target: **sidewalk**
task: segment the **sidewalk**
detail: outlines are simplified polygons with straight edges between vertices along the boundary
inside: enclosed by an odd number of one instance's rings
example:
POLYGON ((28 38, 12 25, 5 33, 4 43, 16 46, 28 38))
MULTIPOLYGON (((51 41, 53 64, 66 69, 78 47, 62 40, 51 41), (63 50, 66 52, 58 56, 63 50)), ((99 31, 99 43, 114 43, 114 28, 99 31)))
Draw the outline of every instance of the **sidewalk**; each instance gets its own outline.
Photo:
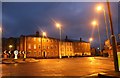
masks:
POLYGON ((110 71, 109 72, 99 73, 99 75, 97 76, 104 77, 109 77, 120 78, 120 72, 110 71))
POLYGON ((120 78, 120 72, 110 71, 106 72, 104 72, 91 74, 86 76, 80 78, 120 78))
POLYGON ((27 58, 25 59, 21 58, 17 59, 11 58, 4 59, 3 57, 2 62, 4 64, 8 64, 21 63, 25 63, 34 62, 38 62, 40 61, 32 58, 27 58))

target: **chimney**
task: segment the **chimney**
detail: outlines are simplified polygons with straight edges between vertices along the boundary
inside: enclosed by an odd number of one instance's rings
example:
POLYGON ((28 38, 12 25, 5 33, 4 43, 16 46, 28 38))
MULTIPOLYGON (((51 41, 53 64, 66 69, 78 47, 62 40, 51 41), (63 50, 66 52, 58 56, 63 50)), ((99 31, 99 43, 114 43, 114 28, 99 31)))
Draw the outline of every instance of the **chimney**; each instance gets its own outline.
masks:
POLYGON ((80 38, 80 42, 82 42, 82 38, 80 38))
POLYGON ((68 40, 68 37, 67 34, 65 40, 68 40))
POLYGON ((39 37, 39 31, 37 31, 36 34, 37 37, 39 37))

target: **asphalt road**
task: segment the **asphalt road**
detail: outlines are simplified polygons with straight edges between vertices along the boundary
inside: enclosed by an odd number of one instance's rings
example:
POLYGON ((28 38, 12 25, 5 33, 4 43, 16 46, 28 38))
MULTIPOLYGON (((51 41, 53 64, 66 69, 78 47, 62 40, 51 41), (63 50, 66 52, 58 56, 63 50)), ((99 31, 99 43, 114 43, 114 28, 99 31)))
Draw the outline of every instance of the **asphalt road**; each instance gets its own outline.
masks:
POLYGON ((40 62, 34 63, 25 63, 17 64, 19 63, 13 64, 0 64, 0 67, 2 67, 2 76, 84 76, 93 74, 97 73, 110 71, 114 71, 113 60, 109 58, 101 57, 80 57, 78 58, 71 58, 55 59, 40 59, 39 58, 40 62))

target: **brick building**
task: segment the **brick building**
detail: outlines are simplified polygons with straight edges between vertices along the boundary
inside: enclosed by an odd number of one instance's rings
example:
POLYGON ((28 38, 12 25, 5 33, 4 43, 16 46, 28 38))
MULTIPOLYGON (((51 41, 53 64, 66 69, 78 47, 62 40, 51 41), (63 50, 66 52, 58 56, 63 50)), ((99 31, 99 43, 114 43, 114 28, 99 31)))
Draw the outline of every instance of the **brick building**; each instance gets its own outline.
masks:
POLYGON ((58 57, 59 56, 58 52, 59 54, 59 48, 58 44, 59 46, 59 41, 57 39, 48 37, 44 37, 37 35, 39 36, 35 35, 29 35, 27 36, 21 36, 20 39, 20 50, 23 51, 27 52, 27 57, 34 57, 39 58, 43 58, 47 57, 45 58, 52 57, 58 57))
MULTIPOLYGON (((59 47, 59 53, 61 50, 61 55, 64 56, 69 56, 67 57, 72 56, 74 56, 74 50, 73 41, 68 39, 66 35, 66 39, 64 40, 62 40, 61 49, 59 47)), ((60 47, 60 42, 59 45, 60 47)))
POLYGON ((3 46, 3 48, 4 48, 8 47, 8 51, 9 49, 8 45, 12 45, 13 46, 12 49, 14 49, 14 50, 16 49, 20 51, 18 52, 26 52, 27 56, 28 57, 43 58, 51 58, 63 56, 77 56, 75 55, 83 56, 92 54, 90 52, 90 43, 88 42, 83 41, 81 37, 80 40, 71 40, 67 38, 67 35, 65 39, 61 41, 58 39, 50 37, 44 37, 40 35, 39 36, 39 32, 35 32, 37 33, 33 35, 21 35, 19 39, 17 39, 17 41, 13 39, 12 40, 11 42, 8 43, 10 44, 6 43, 10 40, 6 39, 4 39, 5 41, 3 42, 5 42, 3 46))
POLYGON ((81 37, 80 40, 81 41, 75 41, 73 42, 74 50, 74 54, 77 55, 83 56, 90 55, 91 55, 90 48, 90 43, 88 42, 83 41, 81 37))

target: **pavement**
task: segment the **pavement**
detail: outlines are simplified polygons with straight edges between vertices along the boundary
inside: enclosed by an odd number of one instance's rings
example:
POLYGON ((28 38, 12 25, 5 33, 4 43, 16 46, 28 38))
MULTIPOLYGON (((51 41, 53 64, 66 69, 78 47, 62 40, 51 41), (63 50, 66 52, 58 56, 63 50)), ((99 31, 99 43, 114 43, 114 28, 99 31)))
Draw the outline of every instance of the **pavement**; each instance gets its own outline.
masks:
POLYGON ((110 71, 106 71, 108 72, 103 72, 91 74, 83 77, 84 78, 120 78, 120 72, 110 71))

